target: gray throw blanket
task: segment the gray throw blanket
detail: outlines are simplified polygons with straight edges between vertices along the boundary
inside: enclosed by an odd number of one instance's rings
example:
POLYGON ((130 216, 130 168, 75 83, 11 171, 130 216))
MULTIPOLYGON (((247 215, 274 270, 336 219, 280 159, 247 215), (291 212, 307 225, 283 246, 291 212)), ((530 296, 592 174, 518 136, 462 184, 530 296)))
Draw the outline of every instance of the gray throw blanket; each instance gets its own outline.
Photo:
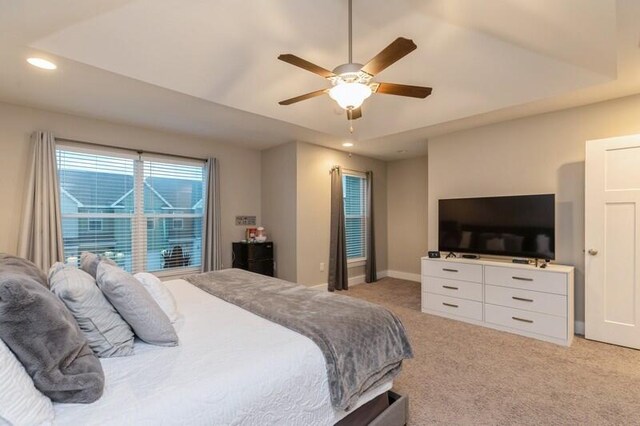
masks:
POLYGON ((377 305, 357 299, 309 288, 281 280, 236 269, 229 269, 184 277, 188 282, 213 295, 255 314, 299 333, 311 339, 321 350, 325 357, 332 404, 336 409, 347 410, 369 389, 394 377, 399 373, 402 360, 413 356, 411 347, 401 321, 391 312, 377 305))

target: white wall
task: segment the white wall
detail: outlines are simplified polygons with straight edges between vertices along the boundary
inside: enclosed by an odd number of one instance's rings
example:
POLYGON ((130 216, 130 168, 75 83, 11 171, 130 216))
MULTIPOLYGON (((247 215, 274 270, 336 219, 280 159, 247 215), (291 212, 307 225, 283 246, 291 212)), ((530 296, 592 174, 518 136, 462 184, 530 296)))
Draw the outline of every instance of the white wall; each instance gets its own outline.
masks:
POLYGON ((260 221, 261 207, 261 157, 259 151, 237 147, 211 140, 131 126, 111 123, 99 120, 0 103, 0 198, 3 204, 0 208, 0 252, 16 253, 23 206, 23 199, 30 155, 29 135, 36 130, 53 131, 55 136, 127 148, 132 148, 198 157, 214 156, 220 160, 223 262, 226 268, 231 266, 231 242, 242 239, 244 228, 235 226, 235 215, 256 215, 260 221))
POLYGON ((262 151, 262 213, 263 217, 262 224, 266 229, 269 240, 274 241, 274 253, 276 265, 276 276, 282 279, 295 282, 297 278, 296 248, 296 232, 297 178, 296 174, 297 168, 297 144, 294 142, 278 146, 262 151))
POLYGON ((628 134, 640 133, 640 95, 605 102, 486 126, 432 138, 428 145, 428 209, 429 213, 428 232, 429 249, 437 250, 437 201, 442 198, 541 193, 556 193, 556 262, 576 266, 576 320, 584 321, 584 193, 585 141, 628 134))
POLYGON ((388 222, 387 228, 388 236, 388 268, 391 274, 398 272, 413 274, 417 278, 420 274, 420 257, 426 255, 428 245, 427 236, 427 180, 428 160, 427 156, 389 162, 387 166, 387 200, 388 222))

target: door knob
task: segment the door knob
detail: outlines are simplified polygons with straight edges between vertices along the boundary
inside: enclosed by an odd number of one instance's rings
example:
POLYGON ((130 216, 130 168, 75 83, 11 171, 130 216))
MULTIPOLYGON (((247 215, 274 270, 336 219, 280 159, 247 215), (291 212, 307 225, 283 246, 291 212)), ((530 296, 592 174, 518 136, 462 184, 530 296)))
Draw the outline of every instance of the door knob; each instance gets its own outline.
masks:
POLYGON ((594 249, 589 249, 588 252, 589 255, 594 256, 598 254, 598 250, 594 249))

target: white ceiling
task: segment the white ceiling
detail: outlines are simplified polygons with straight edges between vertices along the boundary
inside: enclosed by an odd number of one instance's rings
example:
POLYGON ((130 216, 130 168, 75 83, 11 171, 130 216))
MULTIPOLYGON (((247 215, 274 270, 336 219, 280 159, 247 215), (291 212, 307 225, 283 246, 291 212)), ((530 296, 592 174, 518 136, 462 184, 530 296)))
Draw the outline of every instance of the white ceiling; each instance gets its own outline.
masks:
POLYGON ((330 69, 346 61, 346 0, 218 0, 214 2, 174 0, 60 0, 22 1, 0 0, 0 100, 210 137, 261 149, 296 139, 338 148, 345 139, 356 140, 355 152, 387 159, 424 153, 428 136, 471 126, 640 92, 640 2, 635 0, 411 0, 354 0, 354 61, 365 63, 399 35, 413 39, 419 48, 377 76, 377 81, 433 86, 433 94, 425 100, 374 94, 363 106, 364 117, 355 122, 356 132, 350 136, 345 114, 326 96, 287 106, 278 106, 277 101, 328 86, 325 79, 277 60, 279 53, 292 53, 330 69), (23 59, 35 52, 52 59, 60 66, 54 73, 30 68, 23 59))

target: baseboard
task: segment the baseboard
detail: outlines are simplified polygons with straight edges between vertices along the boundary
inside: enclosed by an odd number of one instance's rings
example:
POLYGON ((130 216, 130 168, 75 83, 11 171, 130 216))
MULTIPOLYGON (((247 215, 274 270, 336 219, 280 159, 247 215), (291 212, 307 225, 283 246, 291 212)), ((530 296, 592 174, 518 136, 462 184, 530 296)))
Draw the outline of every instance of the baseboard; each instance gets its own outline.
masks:
MULTIPOLYGON (((365 275, 356 275, 358 276, 349 277, 348 282, 349 287, 365 283, 365 275)), ((377 271, 377 278, 380 279, 388 276, 388 271, 377 271)), ((328 288, 328 283, 319 284, 310 286, 310 288, 328 288)))
POLYGON ((584 336, 585 334, 585 325, 584 321, 575 321, 574 324, 574 334, 584 336))
POLYGON ((421 282, 421 275, 419 274, 397 271, 390 270, 388 271, 387 272, 387 276, 393 278, 417 282, 421 282))

